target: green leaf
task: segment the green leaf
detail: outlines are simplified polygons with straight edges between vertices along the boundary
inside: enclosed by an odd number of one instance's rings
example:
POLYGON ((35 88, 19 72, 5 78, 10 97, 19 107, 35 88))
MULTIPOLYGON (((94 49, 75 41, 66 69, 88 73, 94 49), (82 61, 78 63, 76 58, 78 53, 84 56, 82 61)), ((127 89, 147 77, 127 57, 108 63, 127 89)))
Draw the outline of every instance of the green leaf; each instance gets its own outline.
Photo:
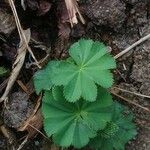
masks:
POLYGON ((99 131, 98 136, 94 138, 90 141, 89 145, 92 149, 105 150, 124 150, 125 146, 126 143, 133 138, 137 134, 135 125, 134 125, 132 121, 133 117, 131 113, 132 112, 125 113, 125 108, 118 103, 117 102, 112 106, 114 107, 113 110, 112 119, 111 121, 107 123, 107 125, 104 129, 99 131))
POLYGON ((7 71, 4 67, 0 67, 0 77, 5 76, 3 75, 7 73, 7 71))
POLYGON ((106 46, 101 43, 90 40, 81 39, 79 41, 72 45, 69 51, 71 58, 68 59, 68 61, 61 61, 59 65, 55 68, 53 73, 52 76, 52 82, 57 86, 63 85, 64 87, 64 95, 67 100, 71 102, 74 102, 80 99, 80 97, 88 101, 95 101, 97 96, 97 88, 96 84, 106 88, 110 87, 113 83, 113 77, 109 69, 112 69, 116 67, 116 64, 114 58, 107 53, 107 51, 106 46))
POLYGON ((71 102, 75 102, 77 98, 78 99, 79 99, 81 95, 81 80, 80 76, 75 76, 70 82, 70 83, 65 86, 64 89, 64 95, 67 100, 71 102))
POLYGON ((112 99, 107 90, 100 88, 98 93, 97 100, 91 103, 86 101, 80 100, 75 103, 70 103, 66 101, 62 95, 60 88, 62 87, 56 87, 52 92, 47 90, 44 94, 42 106, 42 110, 44 118, 44 128, 46 132, 49 137, 52 136, 54 143, 55 143, 63 147, 67 147, 71 145, 77 148, 80 148, 88 144, 90 138, 94 138, 97 134, 97 130, 104 129, 108 121, 110 121, 111 117, 110 108, 111 110, 112 99))
POLYGON ((50 90, 53 84, 52 85, 51 76, 53 70, 59 63, 59 61, 50 61, 45 68, 37 72, 36 73, 34 76, 34 84, 37 95, 38 94, 43 90, 50 90))
POLYGON ((64 61, 60 61, 60 65, 57 65, 59 66, 55 68, 53 72, 52 80, 55 84, 56 85, 65 85, 70 81, 71 81, 76 74, 78 70, 77 66, 71 62, 64 61))
POLYGON ((63 88, 59 86, 53 86, 52 89, 52 94, 54 99, 56 100, 60 100, 63 96, 63 89, 62 91, 63 88))

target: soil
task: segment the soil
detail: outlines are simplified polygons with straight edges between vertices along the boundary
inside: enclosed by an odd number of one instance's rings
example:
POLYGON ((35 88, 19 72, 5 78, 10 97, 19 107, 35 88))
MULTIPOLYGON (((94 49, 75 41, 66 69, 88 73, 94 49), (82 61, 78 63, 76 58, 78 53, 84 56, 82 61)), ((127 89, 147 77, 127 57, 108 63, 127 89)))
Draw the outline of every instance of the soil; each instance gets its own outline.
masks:
MULTIPOLYGON (((50 59, 57 58, 59 59, 67 57, 67 49, 71 43, 82 37, 89 38, 103 42, 111 49, 112 55, 115 55, 122 51, 142 37, 150 33, 150 4, 149 0, 81 0, 79 1, 80 10, 86 20, 86 24, 84 25, 79 22, 71 31, 69 38, 60 39, 58 36, 59 31, 56 18, 58 17, 56 12, 58 3, 52 5, 48 0, 43 4, 41 1, 35 0, 34 1, 26 0, 27 4, 27 8, 24 12, 20 3, 16 3, 16 9, 17 7, 19 17, 24 28, 30 27, 33 40, 29 43, 38 60, 50 53, 50 59), (44 5, 47 6, 43 8, 44 5)), ((118 59, 117 60, 117 68, 114 73, 114 77, 116 81, 114 86, 116 86, 131 92, 135 92, 150 96, 150 40, 148 40, 135 48, 118 59)), ((21 117, 18 119, 12 117, 8 110, 3 109, 1 113, 4 119, 3 121, 6 126, 11 128, 18 137, 22 137, 22 133, 17 133, 13 128, 17 129, 22 121, 28 118, 29 115, 33 109, 33 102, 30 101, 28 95, 21 91, 19 86, 15 83, 11 96, 10 94, 11 102, 8 106, 12 113, 16 114, 21 117)), ((150 150, 150 113, 141 108, 126 102, 114 96, 115 99, 127 106, 132 110, 135 116, 134 120, 138 129, 138 135, 126 145, 126 150, 150 150)), ((5 66, 10 70, 15 58, 18 42, 19 44, 18 35, 14 29, 14 22, 11 27, 2 25, 0 20, 0 52, 2 53, 0 56, 0 66, 5 66)), ((56 147, 51 145, 50 141, 45 140, 41 134, 36 134, 38 135, 33 137, 24 145, 23 150, 40 150, 59 149, 56 147)), ((29 53, 26 57, 25 64, 18 78, 20 80, 25 84, 29 83, 35 71, 38 70, 37 66, 33 65, 33 61, 29 53)), ((126 93, 118 90, 117 93, 122 96, 146 108, 150 108, 150 99, 142 96, 137 96, 132 93, 126 93)), ((10 7, 0 4, 0 11, 3 15, 8 16, 7 22, 12 22, 12 17, 10 7)), ((0 134, 0 150, 7 150, 7 148, 8 139, 0 134)), ((0 96, 4 91, 6 84, 2 85, 2 84, 9 76, 9 71, 8 74, 0 79, 0 96)), ((67 30, 67 35, 70 30, 67 30)), ((41 65, 43 66, 47 61, 41 65)), ((64 25, 67 29, 68 26, 64 25)))
POLYGON ((29 99, 29 96, 24 92, 16 92, 11 95, 10 96, 10 101, 8 103, 6 108, 5 108, 3 113, 4 123, 5 124, 10 127, 13 128, 19 128, 23 123, 31 114, 34 108, 33 105, 29 99))

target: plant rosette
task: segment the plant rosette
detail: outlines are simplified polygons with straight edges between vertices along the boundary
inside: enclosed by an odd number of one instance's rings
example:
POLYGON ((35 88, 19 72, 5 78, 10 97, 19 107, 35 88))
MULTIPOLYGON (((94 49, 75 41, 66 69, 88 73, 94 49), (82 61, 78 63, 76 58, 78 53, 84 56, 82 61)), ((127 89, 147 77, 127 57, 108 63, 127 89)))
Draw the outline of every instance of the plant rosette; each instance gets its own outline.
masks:
POLYGON ((102 130, 99 131, 98 136, 97 136, 89 142, 89 146, 93 149, 100 150, 124 150, 125 146, 126 143, 130 140, 135 137, 137 133, 136 128, 133 122, 132 123, 133 117, 133 116, 131 113, 131 112, 125 110, 128 110, 123 107, 123 106, 116 102, 115 102, 113 106, 114 107, 113 110, 112 117, 111 121, 107 123, 106 127, 102 130))
POLYGON ((90 40, 89 40, 82 39, 72 45, 69 50, 69 54, 71 57, 66 61, 61 61, 57 67, 53 70, 52 79, 52 83, 53 81, 54 85, 59 86, 63 85, 64 87, 64 95, 67 100, 67 101, 74 102, 78 100, 82 97, 84 100, 91 101, 95 101, 97 96, 97 85, 100 85, 101 87, 108 88, 112 86, 113 82, 113 76, 110 71, 110 69, 112 69, 116 67, 115 59, 109 54, 108 53, 107 48, 104 44, 90 40))
POLYGON ((71 102, 75 102, 81 98, 81 96, 84 100, 89 101, 95 101, 97 96, 97 85, 100 85, 101 87, 108 88, 112 86, 113 82, 113 76, 110 70, 116 67, 115 59, 109 54, 108 53, 107 48, 104 44, 90 40, 81 39, 70 47, 69 52, 70 57, 66 60, 60 61, 50 61, 46 67, 42 70, 38 71, 34 77, 34 83, 37 94, 38 93, 43 90, 50 90, 53 85, 58 86, 63 86, 63 92, 65 97, 67 101, 71 102))
POLYGON ((104 129, 108 121, 110 121, 111 117, 111 113, 110 108, 111 110, 112 99, 109 93, 104 89, 99 89, 98 96, 96 101, 92 102, 83 101, 82 99, 75 103, 70 103, 65 100, 61 91, 62 88, 58 87, 56 89, 51 92, 52 91, 45 91, 43 99, 42 110, 44 118, 44 128, 48 136, 53 138, 54 143, 60 145, 58 146, 66 147, 73 146, 76 148, 80 148, 88 144, 90 138, 94 138, 97 134, 98 129, 99 130, 104 129))

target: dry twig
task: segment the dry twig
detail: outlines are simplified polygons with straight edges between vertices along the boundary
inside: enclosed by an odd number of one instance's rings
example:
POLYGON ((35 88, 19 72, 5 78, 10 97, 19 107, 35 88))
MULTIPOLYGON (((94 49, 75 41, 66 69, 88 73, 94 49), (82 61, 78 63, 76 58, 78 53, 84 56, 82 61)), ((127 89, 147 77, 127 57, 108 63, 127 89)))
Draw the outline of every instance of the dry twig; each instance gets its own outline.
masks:
POLYGON ((117 59, 125 54, 129 51, 134 48, 138 45, 147 40, 150 38, 150 34, 148 34, 148 35, 142 38, 136 42, 126 49, 121 52, 115 56, 113 57, 116 59, 117 59))
POLYGON ((124 97, 119 95, 116 93, 112 91, 111 92, 112 94, 127 102, 130 104, 134 105, 148 112, 150 112, 150 110, 149 109, 138 104, 124 97))
MULTIPOLYGON (((26 44, 24 43, 20 43, 20 48, 18 50, 18 54, 16 59, 13 65, 13 69, 11 73, 10 78, 9 78, 7 86, 4 93, 0 99, 0 103, 1 102, 7 99, 9 93, 11 89, 17 78, 22 67, 25 59, 26 51, 26 44)), ((29 43, 31 32, 30 34, 30 30, 29 29, 25 31, 26 38, 29 43)))
POLYGON ((26 137, 17 149, 17 150, 21 150, 25 144, 26 144, 28 140, 28 136, 26 136, 26 137))
POLYGON ((27 88, 23 83, 21 80, 17 80, 17 82, 18 84, 25 93, 30 96, 30 93, 27 88))
POLYGON ((34 60, 35 61, 37 66, 40 68, 42 67, 38 64, 38 62, 35 57, 31 49, 28 44, 29 42, 27 40, 22 28, 19 20, 15 6, 13 0, 8 0, 13 13, 16 23, 19 34, 21 41, 22 42, 24 42, 26 46, 26 47, 34 60))
POLYGON ((85 24, 85 21, 80 12, 78 7, 77 0, 65 0, 66 5, 68 12, 70 23, 72 28, 73 26, 73 24, 77 24, 78 22, 77 18, 76 13, 78 13, 80 19, 83 24, 85 24))
POLYGON ((0 85, 0 92, 2 92, 2 91, 7 85, 8 79, 5 79, 0 85))
POLYGON ((112 87, 112 89, 116 89, 121 91, 124 92, 136 95, 141 97, 148 98, 150 99, 150 96, 149 96, 142 94, 134 92, 129 91, 118 87, 112 87))

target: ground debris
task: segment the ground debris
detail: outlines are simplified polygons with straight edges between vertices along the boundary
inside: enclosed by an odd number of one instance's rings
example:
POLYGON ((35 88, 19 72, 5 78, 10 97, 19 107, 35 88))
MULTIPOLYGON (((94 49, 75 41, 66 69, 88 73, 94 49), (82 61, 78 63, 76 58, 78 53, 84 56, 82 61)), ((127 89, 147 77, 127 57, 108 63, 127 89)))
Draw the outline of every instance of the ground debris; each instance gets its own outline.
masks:
POLYGON ((36 12, 37 15, 40 16, 45 15, 51 8, 52 3, 50 1, 46 0, 26 0, 26 3, 27 7, 28 7, 32 10, 36 12))
POLYGON ((30 116, 34 108, 34 106, 29 99, 29 96, 24 92, 16 92, 12 94, 9 99, 9 102, 7 103, 3 113, 4 123, 8 126, 12 128, 16 128, 16 129, 20 127, 25 120, 30 116))
POLYGON ((110 1, 110 0, 92 0, 88 0, 89 4, 86 6, 85 10, 85 14, 97 25, 106 26, 111 28, 115 30, 115 31, 119 31, 117 30, 122 27, 126 18, 125 11, 125 4, 123 3, 119 0, 111 0, 111 4, 110 1))
POLYGON ((6 34, 10 34, 16 27, 15 21, 13 15, 10 14, 4 10, 5 9, 0 8, 0 32, 6 34))

